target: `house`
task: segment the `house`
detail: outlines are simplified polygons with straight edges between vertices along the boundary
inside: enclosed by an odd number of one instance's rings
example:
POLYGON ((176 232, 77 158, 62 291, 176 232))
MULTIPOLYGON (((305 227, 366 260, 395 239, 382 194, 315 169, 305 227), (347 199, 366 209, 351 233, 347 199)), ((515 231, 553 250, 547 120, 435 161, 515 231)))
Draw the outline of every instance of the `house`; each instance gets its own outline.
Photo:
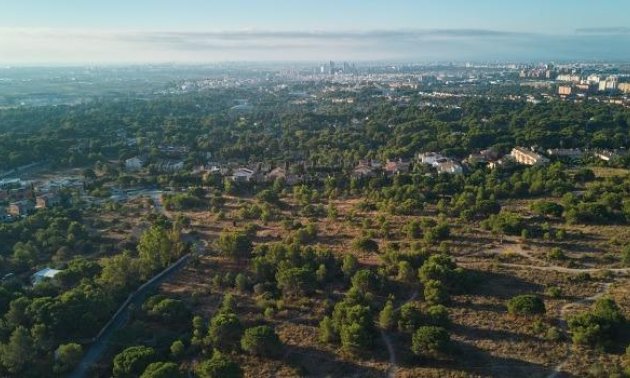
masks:
POLYGON ((434 152, 428 152, 424 153, 419 153, 418 156, 418 160, 422 163, 428 165, 435 166, 439 160, 445 159, 445 157, 438 153, 434 152))
POLYGON ((158 161, 154 166, 154 167, 157 171, 162 172, 171 173, 181 171, 184 167, 184 162, 182 161, 168 160, 158 161))
POLYGON ((388 160, 384 168, 387 174, 391 175, 396 174, 402 174, 410 172, 411 163, 409 161, 405 161, 401 159, 397 160, 388 160))
POLYGON ((609 161, 616 158, 626 155, 626 150, 613 150, 615 151, 607 150, 600 150, 602 151, 597 151, 595 152, 595 156, 601 160, 605 161, 609 161))
POLYGON ((134 157, 125 160, 125 169, 128 171, 137 171, 143 168, 143 167, 146 163, 147 162, 143 159, 139 157, 134 157))
POLYGON ((231 176, 231 180, 235 182, 250 182, 253 178, 255 173, 252 169, 242 167, 235 170, 231 176))
POLYGON ((355 168, 353 169, 352 176, 356 178, 375 177, 377 172, 377 170, 381 168, 381 164, 379 162, 371 160, 360 160, 355 168))
POLYGON ((33 212, 34 208, 33 202, 29 200, 24 200, 11 203, 9 207, 9 213, 16 217, 25 216, 33 212))
POLYGON ((452 160, 449 160, 445 162, 438 163, 437 167, 438 173, 453 174, 461 174, 463 173, 463 169, 461 165, 456 162, 452 160))
POLYGON ((549 159, 537 153, 522 147, 514 147, 510 154, 514 159, 518 163, 526 165, 543 165, 548 163, 549 159))
POLYGON ((42 282, 47 279, 51 279, 55 277, 57 274, 61 272, 61 270, 53 269, 47 267, 35 273, 31 276, 31 281, 33 285, 36 285, 42 282))
POLYGON ((581 149, 569 149, 555 148, 553 149, 549 149, 546 151, 549 156, 564 158, 577 159, 582 157, 584 153, 581 149))
POLYGON ((55 193, 45 193, 47 194, 43 194, 36 197, 36 208, 47 208, 52 207, 58 205, 61 201, 59 196, 55 193))

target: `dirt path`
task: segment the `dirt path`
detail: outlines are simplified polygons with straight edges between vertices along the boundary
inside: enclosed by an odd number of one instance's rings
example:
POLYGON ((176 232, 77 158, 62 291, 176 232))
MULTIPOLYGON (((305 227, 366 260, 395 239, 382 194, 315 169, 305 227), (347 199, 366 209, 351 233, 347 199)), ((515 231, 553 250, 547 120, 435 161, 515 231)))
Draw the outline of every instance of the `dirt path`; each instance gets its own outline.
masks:
MULTIPOLYGON (((383 329, 379 328, 380 335, 387 348, 389 356, 389 362, 390 366, 387 370, 387 378, 395 378, 397 369, 397 360, 396 356, 395 349, 392 342, 390 337, 383 329)), ((396 311, 409 302, 415 300, 418 295, 418 290, 414 288, 413 294, 402 304, 394 309, 396 311)))
MULTIPOLYGON (((566 319, 567 312, 575 307, 587 305, 606 295, 612 283, 600 283, 600 287, 596 294, 589 297, 581 299, 577 301, 571 302, 563 306, 560 311, 560 321, 561 327, 564 332, 568 332, 568 327, 566 319)), ((572 354, 572 349, 570 346, 565 357, 553 370, 552 373, 548 375, 548 378, 558 378, 562 376, 563 370, 568 363, 572 354)))

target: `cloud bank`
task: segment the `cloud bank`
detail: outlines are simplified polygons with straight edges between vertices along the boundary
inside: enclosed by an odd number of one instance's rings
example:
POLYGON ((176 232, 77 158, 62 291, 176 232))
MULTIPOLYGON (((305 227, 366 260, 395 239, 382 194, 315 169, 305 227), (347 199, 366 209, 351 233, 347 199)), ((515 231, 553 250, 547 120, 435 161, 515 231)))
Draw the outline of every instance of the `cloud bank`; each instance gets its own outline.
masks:
POLYGON ((439 60, 520 60, 574 59, 579 60, 630 60, 630 28, 579 29, 572 35, 551 35, 471 29, 339 31, 257 31, 253 30, 190 32, 182 31, 133 31, 0 28, 0 64, 146 63, 192 63, 226 61, 306 61, 331 59, 428 61, 439 60))

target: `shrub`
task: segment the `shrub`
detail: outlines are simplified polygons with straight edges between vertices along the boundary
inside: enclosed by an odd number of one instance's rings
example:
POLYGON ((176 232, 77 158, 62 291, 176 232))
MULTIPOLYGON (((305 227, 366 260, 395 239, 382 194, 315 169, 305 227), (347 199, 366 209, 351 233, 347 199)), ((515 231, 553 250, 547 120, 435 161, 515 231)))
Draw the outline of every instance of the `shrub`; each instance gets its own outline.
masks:
POLYGON ((508 312, 513 315, 529 316, 533 315, 544 314, 546 310, 544 302, 541 298, 535 295, 519 295, 509 300, 507 303, 508 312))
POLYGON ((411 349, 413 353, 419 356, 429 356, 442 353, 446 351, 450 343, 450 336, 444 328, 433 326, 425 326, 417 328, 412 337, 412 345, 411 349))
POLYGON ((113 366, 113 377, 135 377, 140 375, 144 370, 156 357, 156 353, 154 349, 146 346, 134 346, 126 349, 114 357, 113 366))
POLYGON ((352 242, 352 244, 353 248, 358 251, 363 252, 378 252, 378 243, 375 241, 369 238, 365 237, 361 237, 356 239, 352 242))
POLYGON ((177 364, 170 362, 155 362, 150 364, 149 364, 143 373, 139 378, 180 378, 183 376, 179 370, 177 364))
POLYGON ((282 344, 278 336, 271 327, 263 325, 247 329, 241 339, 241 348, 250 354, 269 357, 276 356, 281 352, 282 344))
POLYGON ((242 369, 234 362, 217 350, 214 350, 212 358, 201 363, 196 367, 195 372, 199 378, 240 378, 243 374, 242 369))

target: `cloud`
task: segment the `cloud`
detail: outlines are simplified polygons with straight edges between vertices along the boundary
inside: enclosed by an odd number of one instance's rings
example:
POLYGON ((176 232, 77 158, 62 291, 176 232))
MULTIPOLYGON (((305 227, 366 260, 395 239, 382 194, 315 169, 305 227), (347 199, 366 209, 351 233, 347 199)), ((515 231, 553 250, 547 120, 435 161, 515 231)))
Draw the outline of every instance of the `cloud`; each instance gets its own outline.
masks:
POLYGON ((12 64, 23 63, 35 64, 58 63, 139 63, 162 62, 188 63, 232 60, 254 61, 321 60, 334 59, 361 60, 486 60, 599 59, 630 59, 630 33, 623 33, 628 28, 581 29, 573 35, 549 35, 474 29, 413 30, 413 29, 355 31, 266 31, 262 30, 196 31, 75 30, 49 29, 0 28, 0 62, 12 64))

